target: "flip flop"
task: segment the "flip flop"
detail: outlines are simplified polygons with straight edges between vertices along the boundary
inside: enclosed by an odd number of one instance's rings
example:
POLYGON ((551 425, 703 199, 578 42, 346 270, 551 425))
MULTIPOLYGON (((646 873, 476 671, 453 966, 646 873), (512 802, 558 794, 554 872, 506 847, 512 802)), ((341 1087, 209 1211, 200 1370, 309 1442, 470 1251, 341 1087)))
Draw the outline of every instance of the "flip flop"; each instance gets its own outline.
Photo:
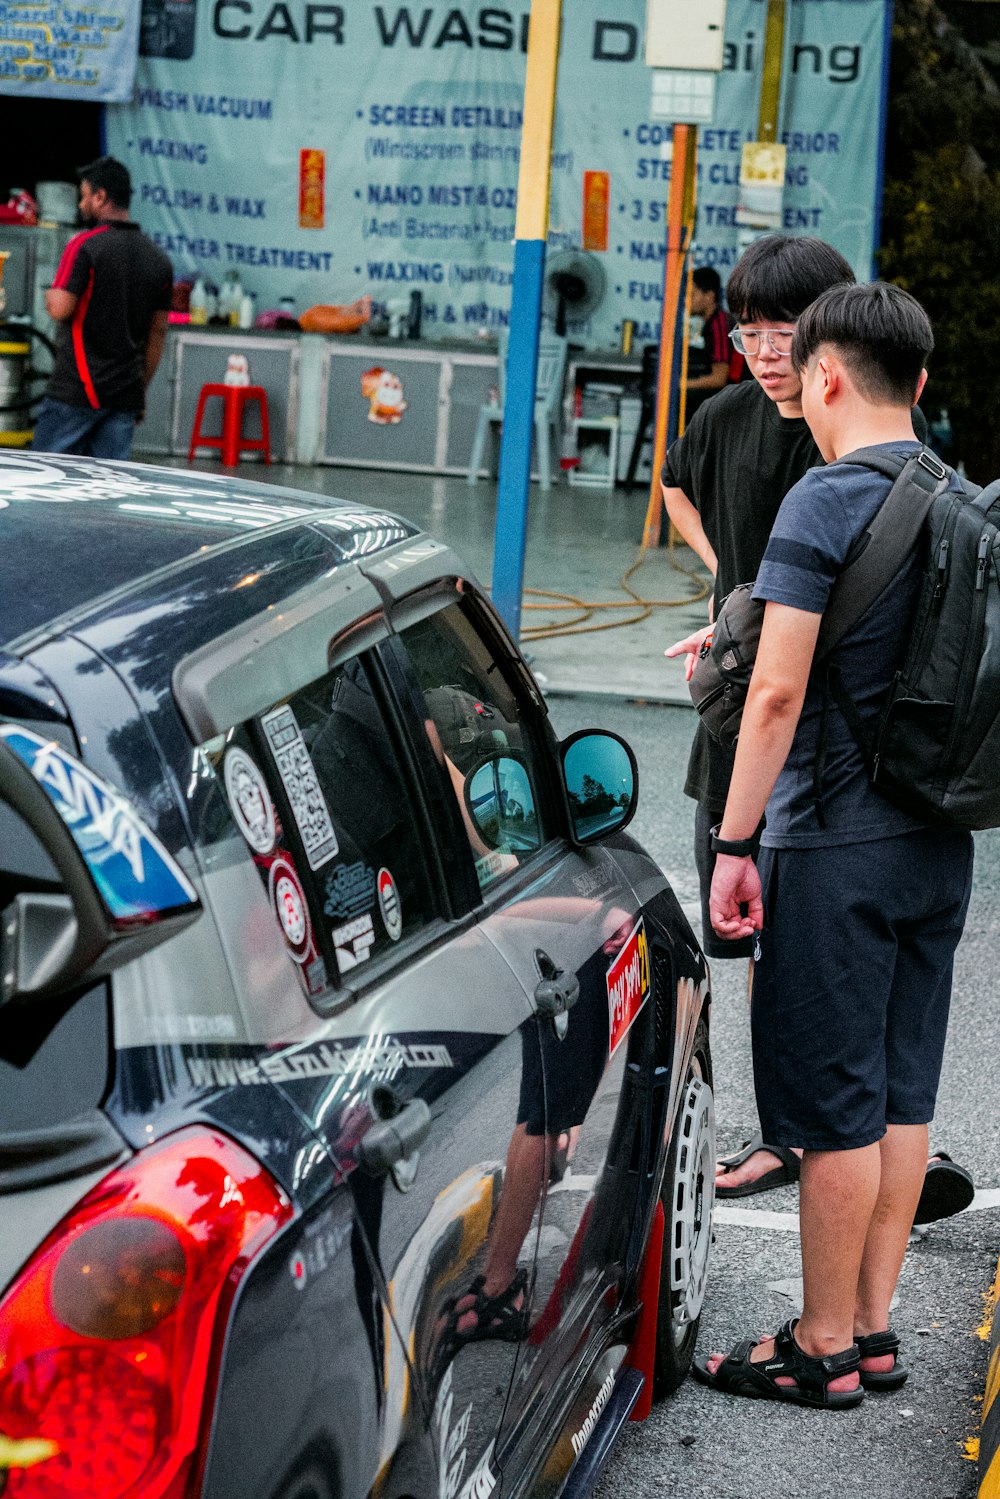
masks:
POLYGON ((754 1181, 737 1186, 728 1187, 717 1180, 715 1191, 716 1199, 733 1199, 751 1196, 785 1185, 797 1182, 800 1176, 800 1161, 793 1151, 785 1147, 766 1144, 759 1132, 747 1141, 739 1152, 720 1158, 719 1163, 728 1173, 743 1164, 755 1153, 765 1150, 779 1158, 782 1164, 770 1170, 754 1181))
POLYGON ((945 1151, 936 1151, 926 1167, 924 1183, 914 1218, 914 1223, 920 1225, 940 1220, 959 1213, 970 1205, 975 1195, 975 1187, 971 1175, 963 1168, 957 1165, 945 1151))

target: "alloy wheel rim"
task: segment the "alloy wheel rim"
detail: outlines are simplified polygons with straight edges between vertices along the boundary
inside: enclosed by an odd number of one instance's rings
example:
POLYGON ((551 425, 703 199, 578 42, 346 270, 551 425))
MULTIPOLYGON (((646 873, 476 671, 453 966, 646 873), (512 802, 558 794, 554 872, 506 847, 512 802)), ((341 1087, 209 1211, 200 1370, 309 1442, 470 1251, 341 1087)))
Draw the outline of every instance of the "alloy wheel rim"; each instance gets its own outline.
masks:
POLYGON ((715 1142, 714 1097, 710 1086, 699 1077, 693 1076, 688 1080, 684 1102, 678 1124, 678 1147, 672 1189, 669 1251, 672 1256, 671 1277, 671 1314, 675 1342, 681 1343, 700 1314, 704 1300, 712 1232, 716 1149, 715 1142))

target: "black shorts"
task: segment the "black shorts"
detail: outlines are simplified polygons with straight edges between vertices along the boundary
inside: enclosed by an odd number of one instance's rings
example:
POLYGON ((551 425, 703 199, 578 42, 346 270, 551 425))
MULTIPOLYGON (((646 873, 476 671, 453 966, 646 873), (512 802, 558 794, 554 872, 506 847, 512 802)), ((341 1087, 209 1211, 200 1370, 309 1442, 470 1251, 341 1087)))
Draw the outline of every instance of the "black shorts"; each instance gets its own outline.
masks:
POLYGON ((962 831, 929 828, 896 837, 853 845, 796 850, 762 849, 758 865, 763 885, 764 919, 754 973, 751 1015, 755 1088, 763 1139, 778 1145, 820 1150, 856 1149, 882 1139, 887 1124, 925 1124, 933 1118, 949 1011, 954 952, 961 937, 971 890, 973 854, 972 836, 962 831))
POLYGON ((695 860, 699 878, 702 910, 702 945, 705 955, 711 959, 751 958, 755 946, 752 938, 725 939, 716 934, 711 924, 709 910, 709 895, 716 859, 710 848, 710 831, 720 818, 710 813, 702 803, 697 802, 695 817, 695 860))

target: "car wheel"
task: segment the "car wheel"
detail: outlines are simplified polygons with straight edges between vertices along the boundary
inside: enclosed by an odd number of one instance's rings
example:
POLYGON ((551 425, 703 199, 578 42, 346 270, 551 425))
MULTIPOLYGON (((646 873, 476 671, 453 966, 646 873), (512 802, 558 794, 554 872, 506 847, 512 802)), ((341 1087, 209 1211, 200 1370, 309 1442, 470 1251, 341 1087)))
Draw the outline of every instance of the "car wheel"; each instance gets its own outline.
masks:
POLYGON ((653 1388, 654 1398, 661 1399, 675 1391, 687 1374, 692 1361, 705 1292, 712 1231, 716 1148, 711 1056, 707 1025, 700 1020, 668 1155, 661 1192, 664 1220, 664 1239, 661 1265, 653 1388))

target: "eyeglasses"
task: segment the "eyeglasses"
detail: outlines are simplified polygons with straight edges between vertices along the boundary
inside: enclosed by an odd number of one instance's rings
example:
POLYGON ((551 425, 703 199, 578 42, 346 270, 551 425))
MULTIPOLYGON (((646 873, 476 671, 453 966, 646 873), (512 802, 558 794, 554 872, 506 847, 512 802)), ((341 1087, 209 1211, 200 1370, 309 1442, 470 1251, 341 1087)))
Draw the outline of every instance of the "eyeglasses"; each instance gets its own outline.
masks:
POLYGON ((759 351, 762 339, 766 339, 772 350, 779 355, 788 355, 791 351, 794 338, 794 330, 753 330, 736 327, 728 335, 735 349, 740 353, 756 356, 759 351))

